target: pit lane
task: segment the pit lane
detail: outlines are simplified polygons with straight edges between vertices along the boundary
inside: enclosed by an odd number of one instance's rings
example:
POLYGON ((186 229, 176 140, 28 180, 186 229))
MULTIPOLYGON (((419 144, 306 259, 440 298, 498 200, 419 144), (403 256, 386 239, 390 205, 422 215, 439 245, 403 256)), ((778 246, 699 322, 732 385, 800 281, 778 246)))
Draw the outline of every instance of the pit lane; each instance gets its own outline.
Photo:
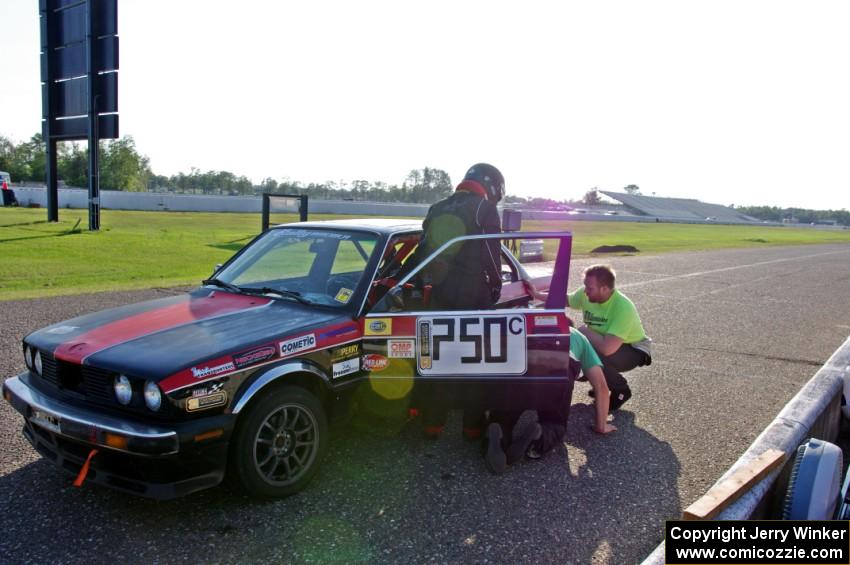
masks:
MULTIPOLYGON (((622 290, 633 299, 655 344, 653 365, 629 373, 635 396, 615 418, 619 432, 603 439, 588 430, 592 411, 586 383, 577 385, 566 449, 540 462, 523 462, 497 478, 488 474, 475 446, 462 440, 456 414, 445 437, 434 443, 421 439, 416 426, 397 429, 360 418, 337 432, 322 470, 304 493, 283 501, 255 502, 221 487, 164 504, 95 487, 71 488, 69 477, 38 457, 20 434, 21 419, 5 402, 0 404, 0 497, 5 511, 0 515, 0 561, 17 562, 127 561, 132 562, 274 562, 367 561, 375 562, 624 563, 641 561, 662 539, 663 520, 676 517, 729 467, 783 406, 850 333, 850 245, 827 245, 718 251, 646 257, 612 257, 622 290)), ((24 370, 19 339, 29 331, 81 313, 164 295, 169 289, 0 303, 0 375, 9 376, 24 370)), ((581 269, 595 260, 573 261, 570 288, 579 284, 581 269)))

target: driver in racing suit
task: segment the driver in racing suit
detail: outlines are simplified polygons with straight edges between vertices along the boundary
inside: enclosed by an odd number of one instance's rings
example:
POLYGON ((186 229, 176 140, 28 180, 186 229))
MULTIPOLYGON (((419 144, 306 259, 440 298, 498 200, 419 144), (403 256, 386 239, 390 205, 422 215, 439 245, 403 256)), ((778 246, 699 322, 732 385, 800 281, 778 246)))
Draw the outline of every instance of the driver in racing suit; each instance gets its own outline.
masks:
MULTIPOLYGON (((501 224, 496 204, 504 197, 505 187, 504 178, 498 169, 486 163, 478 163, 470 168, 451 196, 431 206, 423 223, 423 232, 419 245, 410 260, 406 261, 398 278, 402 277, 444 244, 455 237, 501 232, 501 224)), ((484 241, 469 241, 448 248, 424 268, 420 278, 424 286, 430 285, 429 310, 479 310, 492 308, 498 300, 501 292, 501 261, 499 240, 491 239, 484 241)), ((440 388, 432 386, 420 399, 423 405, 426 437, 437 438, 442 431, 449 411, 440 401, 440 388)), ((480 437, 483 422, 483 408, 464 410, 464 434, 472 440, 480 437)))

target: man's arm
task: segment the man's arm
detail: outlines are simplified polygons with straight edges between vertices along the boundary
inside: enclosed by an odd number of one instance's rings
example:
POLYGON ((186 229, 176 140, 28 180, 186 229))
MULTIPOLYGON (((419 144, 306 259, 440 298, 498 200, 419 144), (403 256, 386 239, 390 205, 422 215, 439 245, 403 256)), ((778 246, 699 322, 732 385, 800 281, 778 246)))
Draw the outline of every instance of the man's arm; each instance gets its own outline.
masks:
POLYGON ((623 339, 613 335, 602 335, 595 332, 585 325, 583 325, 578 329, 589 341, 599 355, 606 356, 611 355, 617 351, 623 343, 623 339))
POLYGON ((594 391, 596 414, 596 418, 592 429, 596 432, 604 435, 616 431, 617 428, 607 422, 610 398, 610 391, 605 380, 601 367, 597 365, 583 370, 594 391))

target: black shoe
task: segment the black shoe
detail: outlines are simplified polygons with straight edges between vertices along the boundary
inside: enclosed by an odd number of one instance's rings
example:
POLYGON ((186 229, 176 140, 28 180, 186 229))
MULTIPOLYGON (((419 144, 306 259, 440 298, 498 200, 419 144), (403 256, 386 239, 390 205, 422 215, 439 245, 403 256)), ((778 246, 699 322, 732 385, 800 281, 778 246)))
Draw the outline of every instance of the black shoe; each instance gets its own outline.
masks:
POLYGON ((513 464, 522 459, 533 442, 539 439, 542 435, 542 426, 538 423, 534 423, 526 428, 517 440, 512 443, 508 448, 506 454, 507 464, 513 464))
POLYGON ((632 397, 632 393, 630 389, 624 389, 618 390, 616 389, 611 391, 611 394, 609 408, 609 413, 612 413, 618 410, 632 397))
POLYGON ((493 474, 501 474, 506 470, 507 466, 506 456, 501 445, 503 435, 501 427, 498 423, 493 422, 488 425, 487 432, 487 449, 484 458, 488 468, 493 474))

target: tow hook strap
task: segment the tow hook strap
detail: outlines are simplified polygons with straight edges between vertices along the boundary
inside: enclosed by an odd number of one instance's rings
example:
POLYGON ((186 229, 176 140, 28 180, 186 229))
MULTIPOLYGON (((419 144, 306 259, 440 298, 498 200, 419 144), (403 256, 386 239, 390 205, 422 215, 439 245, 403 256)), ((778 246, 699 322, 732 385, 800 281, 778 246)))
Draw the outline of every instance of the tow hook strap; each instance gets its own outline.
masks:
POLYGON ((78 488, 82 486, 82 485, 85 480, 89 470, 91 461, 98 452, 98 449, 92 449, 88 456, 79 473, 73 484, 73 486, 78 488))

